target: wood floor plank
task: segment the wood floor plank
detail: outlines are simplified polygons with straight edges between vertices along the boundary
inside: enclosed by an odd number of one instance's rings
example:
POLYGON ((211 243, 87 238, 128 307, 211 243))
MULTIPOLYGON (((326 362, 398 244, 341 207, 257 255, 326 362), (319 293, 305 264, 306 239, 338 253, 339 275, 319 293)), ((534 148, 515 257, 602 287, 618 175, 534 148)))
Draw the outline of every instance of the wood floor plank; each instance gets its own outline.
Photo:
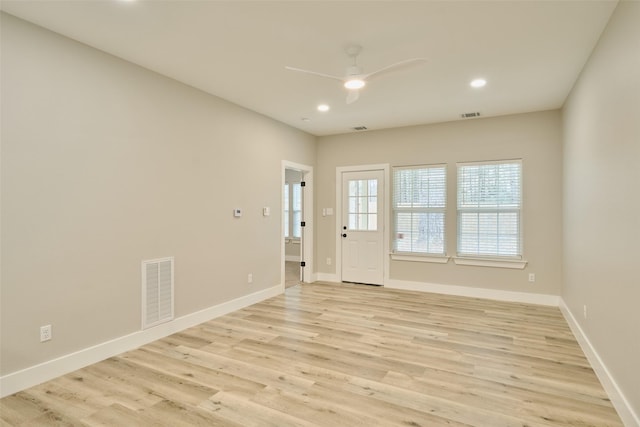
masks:
POLYGON ((378 421, 373 425, 390 426, 410 426, 414 427, 465 426, 474 425, 459 422, 452 419, 440 416, 424 406, 417 410, 404 404, 396 404, 382 400, 373 400, 370 392, 365 395, 351 392, 345 389, 345 384, 318 382, 310 391, 308 395, 312 398, 325 399, 333 401, 334 409, 341 410, 345 406, 360 413, 374 416, 378 421))
POLYGON ((197 406, 184 404, 183 402, 179 402, 168 400, 164 400, 156 404, 147 411, 149 417, 153 419, 153 425, 163 425, 175 427, 223 427, 239 427, 243 424, 236 423, 225 418, 219 414, 201 407, 202 402, 197 406))
POLYGON ((0 400, 0 417, 7 425, 19 425, 37 418, 46 413, 49 409, 44 405, 40 404, 39 400, 24 392, 20 392, 4 398, 0 400))
POLYGON ((220 392, 207 401, 202 403, 201 408, 210 411, 227 420, 242 426, 249 427, 313 427, 314 423, 288 414, 284 412, 247 400, 232 393, 226 392, 220 392))
POLYGON ((365 413, 354 411, 349 408, 342 408, 339 412, 332 409, 333 399, 323 399, 316 396, 313 398, 309 397, 309 393, 298 394, 276 389, 272 387, 268 387, 255 396, 252 401, 263 406, 271 408, 294 416, 301 419, 310 420, 315 424, 328 425, 365 426, 365 427, 378 425, 379 421, 365 413))
POLYGON ((135 425, 143 423, 149 425, 153 423, 153 418, 147 416, 147 415, 131 409, 122 405, 116 403, 111 405, 104 407, 82 420, 83 423, 88 426, 100 427, 105 426, 114 426, 118 425, 122 426, 135 425))
POLYGON ((619 418, 558 308, 345 284, 316 283, 291 286, 281 295, 204 323, 0 400, 0 426, 310 426, 530 426, 550 427, 569 426, 623 426, 619 418))
POLYGON ((163 370, 177 377, 184 377, 198 384, 207 385, 215 384, 217 389, 224 391, 229 391, 250 398, 265 387, 265 385, 255 381, 245 378, 236 376, 230 373, 212 369, 186 360, 180 356, 175 356, 172 354, 160 353, 146 347, 144 347, 132 352, 126 353, 123 357, 134 361, 139 364, 153 367, 162 366, 163 370))
POLYGON ((62 377, 56 380, 64 384, 75 383, 75 385, 68 386, 75 390, 89 400, 96 401, 104 406, 109 406, 113 404, 119 404, 127 407, 133 410, 139 410, 150 406, 162 400, 162 397, 154 393, 153 390, 146 390, 142 393, 139 386, 128 381, 122 378, 122 371, 116 373, 117 377, 113 377, 112 373, 103 369, 103 363, 92 365, 68 375, 62 377))

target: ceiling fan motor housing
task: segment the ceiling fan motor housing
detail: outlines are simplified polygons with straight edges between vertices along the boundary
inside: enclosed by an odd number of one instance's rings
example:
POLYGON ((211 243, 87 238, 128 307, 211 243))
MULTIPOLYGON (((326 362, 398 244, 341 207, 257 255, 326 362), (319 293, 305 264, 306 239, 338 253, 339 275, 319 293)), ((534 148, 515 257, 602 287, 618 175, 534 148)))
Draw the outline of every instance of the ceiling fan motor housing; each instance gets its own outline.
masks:
POLYGON ((352 77, 361 75, 362 73, 362 69, 358 66, 355 65, 347 67, 347 71, 346 74, 348 77, 352 77))

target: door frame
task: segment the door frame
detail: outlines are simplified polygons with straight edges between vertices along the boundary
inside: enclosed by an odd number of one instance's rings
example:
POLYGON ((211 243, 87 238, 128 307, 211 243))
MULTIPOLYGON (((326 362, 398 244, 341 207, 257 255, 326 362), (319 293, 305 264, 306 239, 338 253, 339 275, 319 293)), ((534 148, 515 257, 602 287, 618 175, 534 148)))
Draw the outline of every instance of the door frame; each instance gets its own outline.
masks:
POLYGON ((315 281, 316 275, 313 268, 314 253, 313 249, 314 223, 313 166, 306 165, 284 160, 282 160, 281 173, 280 198, 280 214, 281 220, 280 224, 281 272, 281 278, 280 282, 283 290, 285 289, 285 247, 284 236, 283 195, 283 190, 286 179, 286 169, 293 169, 302 172, 302 179, 305 183, 302 211, 302 220, 305 221, 305 225, 301 244, 305 262, 304 283, 311 283, 315 281))
POLYGON ((382 170, 384 177, 384 193, 382 210, 384 215, 383 229, 383 286, 385 286, 389 279, 389 264, 390 224, 390 215, 389 211, 390 203, 390 183, 389 174, 390 168, 389 164, 371 164, 369 165, 361 165, 336 167, 336 201, 335 224, 335 259, 336 277, 338 282, 342 282, 342 240, 340 237, 342 233, 342 174, 347 172, 377 171, 382 170))

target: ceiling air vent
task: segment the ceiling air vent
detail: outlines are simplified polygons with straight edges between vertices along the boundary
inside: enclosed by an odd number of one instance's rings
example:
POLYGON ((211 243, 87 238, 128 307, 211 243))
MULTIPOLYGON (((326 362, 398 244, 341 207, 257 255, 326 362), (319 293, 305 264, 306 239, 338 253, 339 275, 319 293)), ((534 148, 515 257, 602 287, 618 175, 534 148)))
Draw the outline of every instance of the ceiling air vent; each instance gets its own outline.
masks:
POLYGON ((466 119, 467 118, 473 118, 480 117, 480 113, 478 112, 468 112, 470 113, 465 113, 461 114, 461 117, 466 119))
POLYGON ((367 127, 365 126, 355 126, 357 127, 353 127, 352 129, 358 131, 362 131, 367 130, 367 127))

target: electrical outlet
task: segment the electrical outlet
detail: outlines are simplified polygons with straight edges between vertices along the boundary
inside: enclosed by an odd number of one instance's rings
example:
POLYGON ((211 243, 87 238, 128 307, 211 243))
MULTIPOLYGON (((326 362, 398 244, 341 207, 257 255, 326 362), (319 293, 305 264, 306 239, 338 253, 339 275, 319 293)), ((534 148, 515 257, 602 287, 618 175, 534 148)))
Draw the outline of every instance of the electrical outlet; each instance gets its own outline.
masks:
POLYGON ((48 341, 52 339, 52 326, 50 325, 40 326, 40 342, 43 342, 48 341))
POLYGON ((588 315, 587 314, 587 305, 584 305, 583 308, 583 313, 584 319, 587 319, 588 315))
POLYGON ((530 282, 535 282, 535 274, 533 273, 529 273, 528 280, 530 282))
POLYGON ((329 257, 327 257, 326 260, 326 264, 328 265, 332 265, 332 259, 329 257))
POLYGON ((249 284, 253 283, 253 276, 250 272, 250 274, 248 274, 247 281, 249 284))

